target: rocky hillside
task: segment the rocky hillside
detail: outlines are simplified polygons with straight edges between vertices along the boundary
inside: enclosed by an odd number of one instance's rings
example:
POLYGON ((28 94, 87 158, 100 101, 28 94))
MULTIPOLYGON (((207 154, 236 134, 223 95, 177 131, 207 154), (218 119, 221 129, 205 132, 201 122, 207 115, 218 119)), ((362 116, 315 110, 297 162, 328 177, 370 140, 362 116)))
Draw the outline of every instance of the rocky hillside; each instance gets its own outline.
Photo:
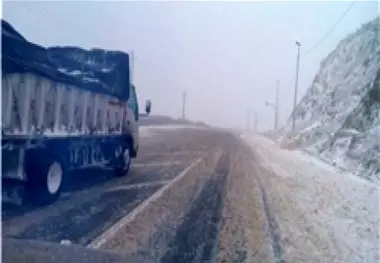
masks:
POLYGON ((355 172, 360 175, 376 181, 380 181, 380 50, 379 40, 380 36, 380 17, 363 26, 340 42, 336 48, 322 63, 319 71, 307 92, 298 105, 295 111, 296 119, 296 132, 292 134, 291 117, 283 130, 285 136, 281 139, 283 147, 300 147, 308 150, 342 167, 355 172))

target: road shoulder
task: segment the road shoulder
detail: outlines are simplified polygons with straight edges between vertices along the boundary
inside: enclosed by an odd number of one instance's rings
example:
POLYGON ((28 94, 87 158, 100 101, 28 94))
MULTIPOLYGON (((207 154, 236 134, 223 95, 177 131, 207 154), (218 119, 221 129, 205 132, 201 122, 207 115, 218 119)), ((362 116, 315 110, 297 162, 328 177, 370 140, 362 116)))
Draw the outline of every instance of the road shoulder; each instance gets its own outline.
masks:
POLYGON ((233 263, 242 262, 273 262, 273 252, 271 246, 271 239, 268 231, 269 227, 265 215, 262 193, 257 180, 251 168, 250 150, 237 138, 237 151, 231 155, 231 162, 224 208, 222 214, 222 224, 219 239, 219 262, 233 263))
POLYGON ((378 246, 380 239, 378 231, 380 223, 378 201, 379 188, 373 184, 365 183, 350 175, 322 164, 317 160, 296 151, 290 151, 281 149, 272 142, 259 136, 254 136, 245 140, 251 146, 254 158, 252 164, 261 181, 268 197, 268 203, 278 225, 280 234, 279 241, 283 249, 284 261, 289 262, 377 262, 379 255, 378 246))

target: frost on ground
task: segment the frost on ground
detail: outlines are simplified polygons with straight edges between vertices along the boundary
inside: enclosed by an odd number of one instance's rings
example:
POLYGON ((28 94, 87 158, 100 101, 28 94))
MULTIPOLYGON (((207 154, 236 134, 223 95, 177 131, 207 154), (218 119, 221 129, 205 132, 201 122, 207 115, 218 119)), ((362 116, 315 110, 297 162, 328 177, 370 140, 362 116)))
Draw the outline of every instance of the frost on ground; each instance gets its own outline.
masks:
POLYGON ((377 185, 348 173, 343 172, 320 161, 300 151, 290 151, 281 149, 272 141, 264 137, 253 135, 242 135, 243 139, 252 146, 257 173, 251 177, 259 176, 267 193, 269 206, 272 210, 280 231, 280 241, 283 251, 283 259, 287 262, 379 262, 380 236, 379 189, 377 185))
POLYGON ((170 243, 183 221, 187 211, 198 195, 202 186, 209 179, 212 174, 211 172, 204 173, 204 169, 214 169, 217 162, 221 154, 220 150, 216 149, 212 154, 203 157, 199 163, 195 162, 196 165, 189 170, 180 180, 176 181, 174 185, 167 189, 159 198, 148 203, 145 208, 139 213, 126 225, 119 230, 104 243, 99 247, 102 249, 111 250, 114 252, 122 254, 142 257, 147 260, 156 260, 162 258, 170 248, 170 243))
POLYGON ((231 156, 229 176, 227 183, 226 193, 224 207, 222 213, 222 222, 219 237, 219 249, 218 262, 223 263, 264 262, 273 262, 273 258, 271 250, 271 241, 267 231, 268 227, 263 208, 262 196, 260 188, 256 178, 251 176, 251 161, 249 151, 247 155, 247 148, 240 147, 240 149, 231 156))
POLYGON ((193 125, 178 125, 172 124, 174 125, 148 125, 139 127, 140 136, 146 137, 151 136, 157 133, 162 132, 171 131, 181 129, 196 129, 203 130, 208 128, 206 128, 193 125))

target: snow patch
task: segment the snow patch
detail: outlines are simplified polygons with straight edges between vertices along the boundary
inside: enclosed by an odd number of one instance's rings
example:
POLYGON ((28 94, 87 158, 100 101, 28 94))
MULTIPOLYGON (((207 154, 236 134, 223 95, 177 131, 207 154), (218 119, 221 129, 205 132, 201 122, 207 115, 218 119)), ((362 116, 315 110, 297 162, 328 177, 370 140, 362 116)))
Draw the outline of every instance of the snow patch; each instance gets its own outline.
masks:
POLYGON ((63 68, 59 68, 58 71, 65 74, 75 76, 81 75, 84 73, 80 71, 79 70, 69 71, 67 69, 63 68))
POLYGON ((206 128, 193 125, 143 125, 145 126, 140 126, 140 131, 143 130, 169 130, 186 129, 208 129, 206 128))
POLYGON ((301 151, 292 151, 281 149, 272 141, 264 137, 244 134, 241 138, 250 145, 258 163, 260 163, 261 171, 258 175, 262 178, 268 195, 269 201, 278 221, 281 231, 281 242, 284 248, 284 257, 287 262, 377 262, 380 257, 379 249, 380 241, 380 210, 379 201, 380 187, 374 183, 360 178, 349 172, 344 172, 338 168, 330 165, 301 151))

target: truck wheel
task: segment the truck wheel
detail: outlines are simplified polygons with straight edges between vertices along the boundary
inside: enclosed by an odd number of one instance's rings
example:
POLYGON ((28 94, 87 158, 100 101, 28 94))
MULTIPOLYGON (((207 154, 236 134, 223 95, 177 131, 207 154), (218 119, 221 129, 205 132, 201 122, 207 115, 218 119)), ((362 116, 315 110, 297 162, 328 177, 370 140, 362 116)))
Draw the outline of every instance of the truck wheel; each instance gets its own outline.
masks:
POLYGON ((27 173, 28 179, 26 187, 27 196, 31 199, 32 202, 41 205, 45 205, 50 204, 60 197, 64 176, 64 170, 62 164, 58 161, 51 157, 45 155, 40 159, 27 167, 27 173))
POLYGON ((128 147, 126 147, 122 153, 118 158, 117 162, 117 166, 115 169, 115 175, 119 177, 124 176, 125 176, 128 174, 131 162, 131 155, 130 148, 128 147))

